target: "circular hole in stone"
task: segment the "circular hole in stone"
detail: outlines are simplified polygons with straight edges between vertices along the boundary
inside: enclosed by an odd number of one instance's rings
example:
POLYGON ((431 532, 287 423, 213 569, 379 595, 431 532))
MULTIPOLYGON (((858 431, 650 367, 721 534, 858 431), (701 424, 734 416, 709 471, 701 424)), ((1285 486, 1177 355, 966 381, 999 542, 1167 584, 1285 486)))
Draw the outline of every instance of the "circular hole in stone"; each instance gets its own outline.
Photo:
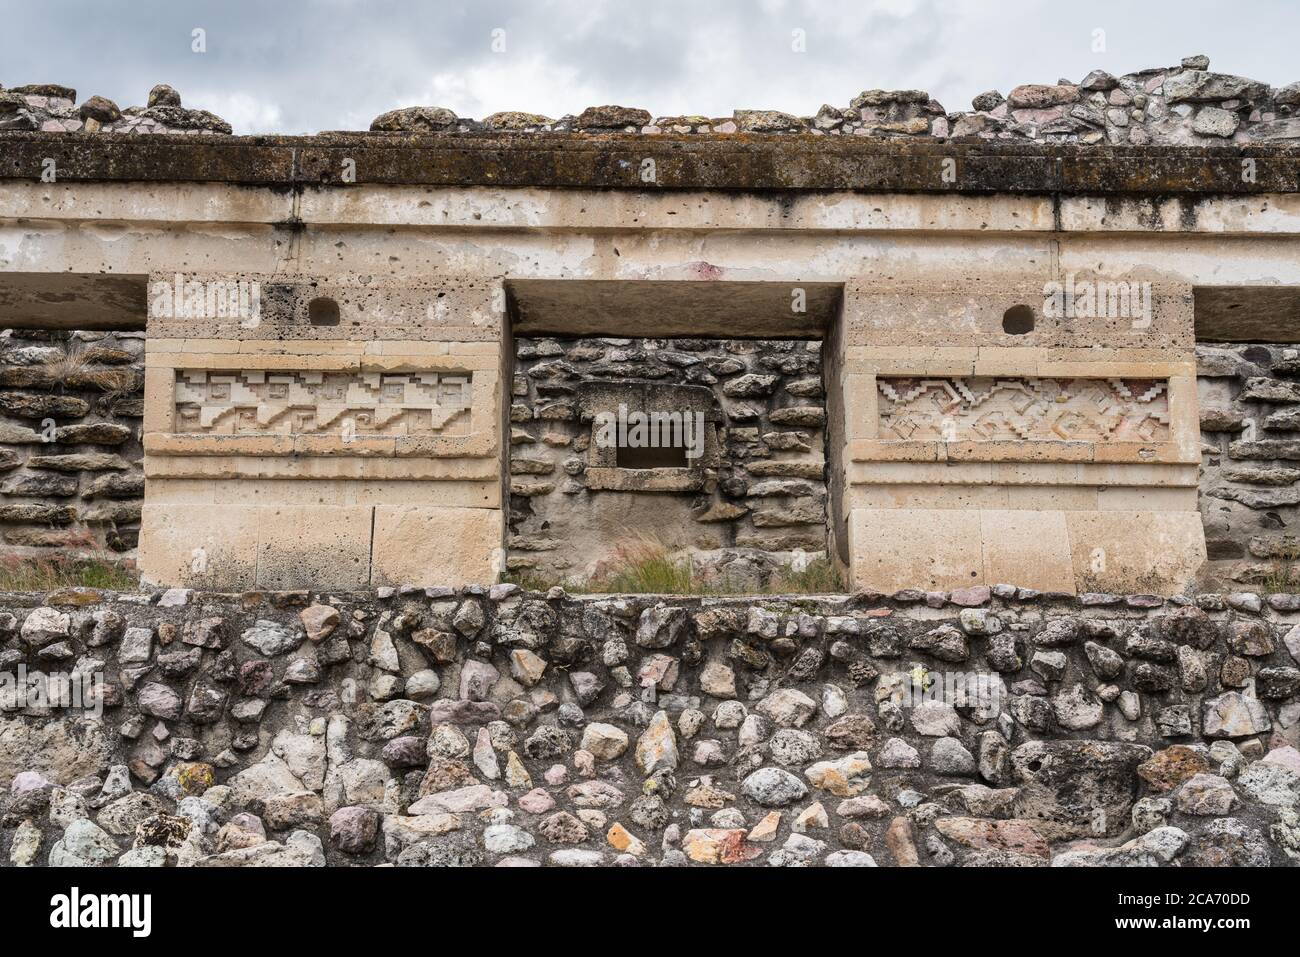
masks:
POLYGON ((338 304, 334 299, 326 297, 319 297, 311 300, 308 305, 308 314, 309 322, 315 326, 337 326, 340 321, 340 312, 338 304))
POLYGON ((1016 305, 1007 310, 1004 314, 1002 324, 1004 332, 1011 335, 1023 335, 1033 331, 1035 323, 1035 315, 1032 308, 1026 305, 1016 305))

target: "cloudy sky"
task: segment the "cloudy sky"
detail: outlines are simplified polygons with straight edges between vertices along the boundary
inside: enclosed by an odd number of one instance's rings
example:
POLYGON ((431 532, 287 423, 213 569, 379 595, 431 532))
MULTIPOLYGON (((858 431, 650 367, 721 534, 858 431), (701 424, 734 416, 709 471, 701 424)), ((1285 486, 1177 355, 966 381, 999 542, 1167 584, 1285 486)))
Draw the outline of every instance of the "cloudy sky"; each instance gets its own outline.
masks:
POLYGON ((53 82, 76 87, 81 98, 99 93, 124 106, 142 104, 151 85, 163 81, 179 89, 186 105, 208 109, 230 120, 237 132, 312 132, 329 129, 365 129, 376 114, 402 105, 441 105, 470 118, 509 108, 558 116, 604 102, 642 107, 657 115, 688 113, 728 115, 736 108, 777 109, 809 116, 824 102, 843 107, 860 90, 878 87, 926 89, 950 110, 967 109, 972 96, 987 89, 1081 77, 1096 67, 1118 73, 1172 63, 1194 52, 1209 54, 1213 68, 1282 85, 1300 79, 1300 4, 1293 0, 1140 0, 1094 0, 1073 5, 1051 0, 484 0, 469 2, 373 0, 222 0, 210 3, 175 0, 0 0, 0 86, 53 82))

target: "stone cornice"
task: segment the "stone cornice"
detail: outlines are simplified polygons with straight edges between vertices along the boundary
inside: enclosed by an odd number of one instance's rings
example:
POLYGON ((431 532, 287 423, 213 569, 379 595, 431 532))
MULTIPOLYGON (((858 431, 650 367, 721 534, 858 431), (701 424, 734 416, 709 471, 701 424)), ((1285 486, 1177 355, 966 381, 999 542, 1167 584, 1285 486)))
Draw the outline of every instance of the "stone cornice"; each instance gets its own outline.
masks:
POLYGON ((1239 195, 1300 192, 1300 146, 1088 146, 997 141, 925 141, 781 134, 672 135, 564 133, 326 134, 302 137, 197 135, 61 134, 0 132, 0 180, 38 181, 53 158, 58 182, 208 182, 287 189, 320 186, 349 187, 344 170, 355 168, 355 183, 439 187, 477 186, 643 190, 712 190, 759 192, 842 190, 917 193, 1161 196, 1239 195))

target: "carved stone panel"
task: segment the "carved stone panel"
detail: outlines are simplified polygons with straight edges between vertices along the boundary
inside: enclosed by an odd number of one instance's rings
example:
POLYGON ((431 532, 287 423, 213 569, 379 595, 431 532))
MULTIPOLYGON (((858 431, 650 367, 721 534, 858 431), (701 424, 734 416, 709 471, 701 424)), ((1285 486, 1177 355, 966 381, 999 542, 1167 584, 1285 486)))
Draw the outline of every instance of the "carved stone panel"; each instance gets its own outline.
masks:
POLYGON ((997 441, 1166 442, 1170 440, 1168 384, 1165 380, 1002 377, 879 377, 879 437, 884 440, 964 442, 997 441))
POLYGON ((175 385, 175 432, 188 434, 307 435, 354 434, 360 436, 390 436, 460 434, 468 430, 472 380, 469 373, 422 372, 397 374, 341 371, 279 371, 257 370, 233 371, 177 370, 175 385))

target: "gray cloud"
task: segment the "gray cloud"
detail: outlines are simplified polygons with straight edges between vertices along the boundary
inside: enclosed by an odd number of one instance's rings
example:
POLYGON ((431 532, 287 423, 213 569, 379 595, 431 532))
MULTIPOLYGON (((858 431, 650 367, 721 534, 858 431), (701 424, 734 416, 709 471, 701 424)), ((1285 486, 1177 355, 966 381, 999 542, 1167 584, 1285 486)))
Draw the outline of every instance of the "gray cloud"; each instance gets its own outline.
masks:
POLYGON ((990 88, 1081 77, 1096 67, 1118 73, 1174 63, 1187 54, 1208 53, 1215 69, 1249 75, 1279 85, 1297 80, 1293 40, 1300 32, 1300 6, 1284 0, 1235 3, 1229 17, 1218 0, 1185 0, 1170 4, 1095 1, 1080 9, 1049 0, 978 3, 965 0, 620 0, 534 0, 404 3, 387 0, 311 0, 291 3, 245 0, 205 3, 147 0, 111 4, 89 0, 0 0, 0 84, 56 82, 127 105, 140 104, 153 83, 168 82, 181 91, 187 105, 213 110, 233 123, 237 132, 312 132, 324 129, 364 129, 377 113, 414 104, 444 105, 467 117, 514 108, 560 116, 600 102, 640 106, 658 115, 682 113, 726 115, 736 108, 770 108, 811 115, 825 101, 842 107, 860 90, 874 87, 926 89, 950 109, 967 109, 971 96, 990 88), (191 52, 194 29, 206 30, 206 53, 191 52), (795 30, 805 31, 806 52, 791 49, 795 30), (505 52, 493 52, 494 30, 504 30, 505 52), (1092 50, 1096 30, 1104 31, 1105 51, 1092 50))

